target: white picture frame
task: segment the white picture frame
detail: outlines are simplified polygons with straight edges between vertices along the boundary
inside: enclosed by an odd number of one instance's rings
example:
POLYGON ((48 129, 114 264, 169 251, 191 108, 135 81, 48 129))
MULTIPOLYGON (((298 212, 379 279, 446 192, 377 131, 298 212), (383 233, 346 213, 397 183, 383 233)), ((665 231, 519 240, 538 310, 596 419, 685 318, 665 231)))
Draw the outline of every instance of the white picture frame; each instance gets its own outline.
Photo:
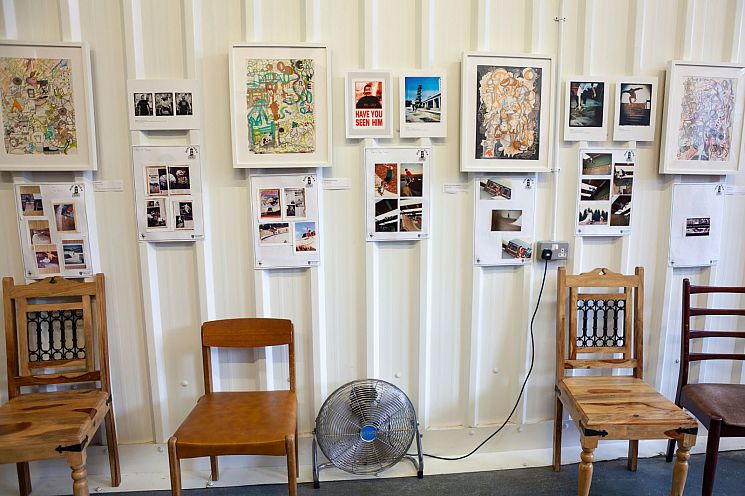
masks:
POLYGON ((91 193, 83 182, 63 183, 15 183, 14 194, 25 277, 29 279, 41 279, 52 276, 73 277, 85 277, 93 275, 96 271, 91 251, 92 246, 89 234, 87 208, 87 198, 91 193))
POLYGON ((2 122, 3 140, 0 144, 0 170, 13 171, 77 171, 97 169, 96 139, 89 47, 84 43, 50 42, 26 42, 3 40, 0 44, 0 118, 2 122), (47 125, 38 115, 43 115, 45 119, 54 119, 54 125, 47 125), (40 105, 50 107, 42 112, 37 112, 40 105), (36 117, 30 120, 26 116, 32 114, 36 117))
POLYGON ((745 65, 736 63, 716 63, 673 60, 668 65, 665 96, 665 114, 660 151, 660 174, 698 174, 721 175, 735 173, 741 170, 739 162, 742 140, 743 109, 745 105, 745 65), (718 101, 707 96, 700 103, 695 95, 713 92, 724 95, 719 100, 732 98, 732 104, 714 107, 713 103, 718 101), (683 116, 684 111, 688 114, 710 115, 714 112, 716 118, 707 123, 683 116), (700 133, 697 129, 717 129, 717 135, 708 131, 700 133), (732 91, 732 81, 737 86, 732 91))
POLYGON ((391 73, 383 71, 353 71, 346 73, 345 82, 345 117, 346 135, 347 139, 364 138, 393 138, 393 95, 391 79, 391 73))
POLYGON ((552 82, 553 58, 543 55, 506 55, 478 52, 464 52, 462 61, 461 88, 461 172, 546 172, 550 170, 552 115, 551 107, 555 96, 552 82), (486 87, 493 88, 486 94, 488 102, 497 102, 499 92, 492 89, 500 87, 495 81, 502 76, 508 77, 501 70, 508 69, 519 88, 520 98, 529 102, 531 110, 525 116, 532 124, 528 132, 524 132, 514 140, 505 135, 501 137, 493 130, 500 127, 498 103, 492 103, 492 110, 488 109, 481 95, 480 80, 486 77, 494 82, 486 87), (495 121, 490 126, 484 125, 491 120, 495 121))
POLYGON ((633 215, 633 198, 636 151, 629 148, 588 149, 579 149, 578 165, 579 163, 576 210, 575 215, 575 235, 580 236, 622 236, 631 234, 633 215))
POLYGON ((129 125, 129 130, 191 130, 200 128, 200 119, 199 110, 201 106, 199 87, 199 80, 141 80, 128 80, 127 85, 129 125))
POLYGON ((318 176, 315 172, 296 174, 254 174, 250 176, 250 195, 252 214, 252 234, 256 269, 297 268, 307 268, 320 265, 322 248, 321 239, 322 228, 321 219, 320 190, 322 186, 318 181, 318 176))
POLYGON ((332 135, 331 118, 332 114, 330 90, 332 82, 330 52, 325 45, 308 43, 251 43, 233 45, 229 51, 229 69, 232 143, 234 168, 326 167, 331 165, 332 135), (292 93, 299 96, 291 103, 264 103, 271 97, 260 82, 267 78, 279 78, 285 69, 293 71, 295 82, 285 84, 302 88, 299 93, 293 88, 292 93), (307 60, 312 61, 312 70, 307 68, 307 60), (289 61, 294 61, 291 69, 287 69, 289 61), (253 106, 248 103, 249 97, 254 99, 253 106))
POLYGON ((399 77, 399 130, 401 138, 413 138, 418 137, 441 138, 447 137, 447 79, 446 72, 441 70, 419 70, 402 72, 399 77))
POLYGON ((367 147, 365 151, 365 211, 366 241, 394 241, 417 240, 428 238, 430 234, 430 179, 431 148, 423 147, 367 147))
POLYGON ((699 267, 716 265, 719 261, 725 214, 725 185, 720 183, 677 183, 673 185, 670 222, 670 240, 668 256, 668 265, 674 267, 699 267), (697 201, 690 201, 693 197, 697 201))
POLYGON ((657 77, 641 77, 631 76, 616 79, 615 88, 613 131, 613 141, 634 141, 649 142, 655 140, 657 108, 658 104, 657 96, 659 91, 659 81, 657 77))
POLYGON ((606 141, 608 137, 609 100, 610 86, 606 78, 580 75, 567 78, 564 87, 565 91, 564 110, 564 141, 606 141))
POLYGON ((519 175, 515 174, 475 174, 474 182, 474 265, 481 266, 524 265, 530 263, 534 255, 535 231, 536 174, 519 175))
POLYGON ((132 147, 133 173, 137 227, 137 239, 141 242, 172 242, 195 241, 204 238, 203 203, 201 177, 201 154, 199 145, 156 146, 152 145, 137 145, 132 147))

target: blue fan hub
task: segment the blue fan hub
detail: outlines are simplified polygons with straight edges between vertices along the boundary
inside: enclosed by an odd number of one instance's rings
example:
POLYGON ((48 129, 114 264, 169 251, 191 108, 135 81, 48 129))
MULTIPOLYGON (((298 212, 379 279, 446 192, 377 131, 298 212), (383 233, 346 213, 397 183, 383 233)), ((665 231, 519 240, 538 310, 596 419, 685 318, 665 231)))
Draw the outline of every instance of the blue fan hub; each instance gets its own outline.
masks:
POLYGON ((364 425, 360 430, 360 437, 363 441, 368 442, 373 442, 376 438, 378 429, 372 425, 364 425))

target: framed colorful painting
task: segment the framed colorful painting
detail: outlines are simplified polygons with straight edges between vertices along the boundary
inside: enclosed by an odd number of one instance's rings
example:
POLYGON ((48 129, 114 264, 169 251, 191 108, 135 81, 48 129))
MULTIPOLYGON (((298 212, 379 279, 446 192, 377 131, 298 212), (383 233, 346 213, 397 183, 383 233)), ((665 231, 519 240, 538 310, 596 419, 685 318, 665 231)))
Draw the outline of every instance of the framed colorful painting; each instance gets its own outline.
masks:
POLYGON ((554 96, 552 86, 552 60, 549 56, 537 55, 506 56, 466 51, 463 56, 462 68, 461 143, 461 171, 501 172, 544 172, 549 170, 551 118, 551 107, 554 96))
POLYGON ((665 123, 662 138, 660 162, 660 172, 666 174, 703 174, 720 175, 738 172, 742 133, 743 107, 745 103, 745 64, 718 64, 681 61, 671 61, 668 68, 666 87, 665 123))
POLYGON ((330 165, 332 132, 330 124, 331 102, 329 91, 331 79, 329 52, 325 46, 312 44, 257 44, 235 45, 230 48, 230 80, 231 120, 234 168, 326 167, 330 165))
POLYGON ((89 49, 86 45, 78 43, 26 43, 11 41, 1 41, 0 49, 0 118, 2 122, 3 140, 0 150, 0 170, 49 171, 95 170, 97 166, 89 49))

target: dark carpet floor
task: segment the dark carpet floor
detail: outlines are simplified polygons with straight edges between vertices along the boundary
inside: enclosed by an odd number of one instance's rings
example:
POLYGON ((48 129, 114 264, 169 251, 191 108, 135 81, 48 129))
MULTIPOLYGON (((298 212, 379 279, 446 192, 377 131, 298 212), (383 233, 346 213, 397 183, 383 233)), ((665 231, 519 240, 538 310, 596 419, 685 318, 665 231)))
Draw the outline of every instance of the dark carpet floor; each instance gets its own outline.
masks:
MULTIPOLYGON (((300 484, 298 492, 300 496, 433 495, 460 496, 544 496, 577 495, 577 464, 563 466, 560 473, 555 473, 548 467, 443 475, 426 476, 421 480, 416 477, 349 481, 321 482, 321 488, 315 491, 311 484, 300 484)), ((639 459, 637 473, 626 471, 626 459, 595 463, 593 481, 590 494, 600 496, 630 495, 637 496, 664 496, 669 495, 673 463, 667 464, 662 457, 639 459)), ((718 496, 745 496, 745 450, 720 453, 714 494, 718 496)), ((193 489, 185 491, 186 496, 287 496, 287 485, 265 485, 228 488, 193 489)), ((700 495, 704 455, 692 455, 685 495, 700 495)), ((150 493, 138 492, 125 493, 129 496, 149 494, 170 494, 165 491, 154 491, 150 493)))

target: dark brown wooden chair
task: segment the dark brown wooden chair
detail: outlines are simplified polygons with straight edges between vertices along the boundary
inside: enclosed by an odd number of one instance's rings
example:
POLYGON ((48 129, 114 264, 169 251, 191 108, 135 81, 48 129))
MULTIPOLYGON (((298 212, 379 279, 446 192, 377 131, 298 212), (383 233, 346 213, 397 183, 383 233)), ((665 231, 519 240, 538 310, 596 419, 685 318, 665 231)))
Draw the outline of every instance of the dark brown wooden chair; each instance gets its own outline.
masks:
POLYGON ((119 486, 121 479, 109 373, 104 281, 104 274, 97 274, 92 281, 80 282, 55 277, 27 285, 15 285, 11 277, 3 278, 3 292, 9 401, 0 407, 0 463, 17 463, 20 495, 28 495, 32 491, 28 461, 65 457, 72 470, 74 496, 89 495, 86 466, 86 449, 101 423, 105 421, 112 485, 119 486), (89 389, 82 389, 22 393, 24 387, 88 383, 89 389))
MULTIPOLYGON (((702 489, 702 495, 707 496, 712 495, 714 485, 720 437, 745 437, 745 385, 737 384, 703 383, 689 384, 688 377, 691 362, 700 362, 708 360, 745 360, 745 354, 690 352, 690 340, 716 337, 733 338, 745 338, 745 331, 717 331, 691 330, 692 318, 700 316, 745 316, 745 309, 729 309, 692 307, 692 294, 733 293, 745 294, 745 287, 692 286, 687 278, 683 280, 682 313, 682 329, 680 371, 675 403, 687 409, 708 429, 708 435, 702 489)), ((667 452, 667 460, 672 461, 672 448, 669 444, 667 452)))
POLYGON ((181 494, 180 459, 210 456, 211 464, 211 479, 216 482, 219 477, 217 456, 222 455, 264 455, 287 456, 289 495, 296 496, 298 464, 297 447, 297 409, 293 328, 291 321, 282 319, 246 318, 205 322, 202 326, 202 352, 205 393, 168 442, 172 495, 177 496, 181 494), (237 347, 250 348, 288 345, 290 390, 241 392, 214 392, 211 379, 211 347, 237 347))
POLYGON ((561 464, 562 410, 567 409, 579 431, 582 449, 579 476, 578 495, 589 495, 593 469, 594 453, 600 439, 629 441, 628 469, 635 472, 637 464, 639 439, 670 439, 678 441, 677 460, 673 471, 672 496, 682 496, 687 474, 690 448, 695 444, 698 423, 694 419, 643 381, 643 315, 644 281, 643 268, 637 267, 634 275, 621 275, 604 268, 577 275, 568 275, 563 267, 558 269, 556 387, 553 457, 553 469, 558 472, 561 464), (566 369, 630 369, 634 375, 566 376, 566 369), (620 354, 622 358, 603 358, 610 354, 620 354), (601 287, 611 291, 596 292, 601 287), (569 317, 567 326, 567 295, 569 317))

